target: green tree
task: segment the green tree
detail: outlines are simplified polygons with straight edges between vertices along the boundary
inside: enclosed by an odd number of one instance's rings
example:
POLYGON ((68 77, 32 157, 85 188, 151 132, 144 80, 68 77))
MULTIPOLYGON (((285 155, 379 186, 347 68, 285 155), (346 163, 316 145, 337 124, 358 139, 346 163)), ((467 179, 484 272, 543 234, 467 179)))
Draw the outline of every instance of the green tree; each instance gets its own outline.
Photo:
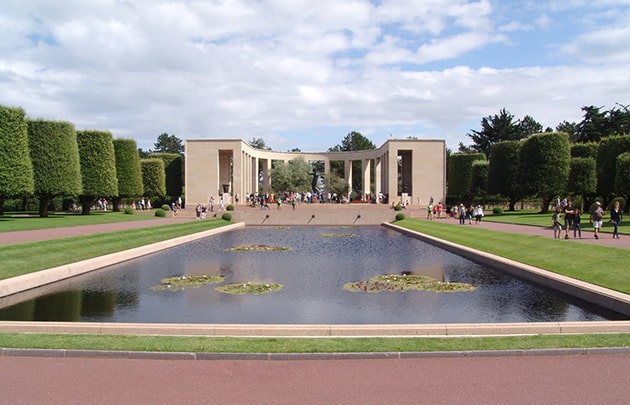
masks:
POLYGON ((607 203, 611 200, 615 193, 616 165, 616 160, 619 155, 623 153, 630 152, 630 134, 623 136, 612 136, 602 139, 599 145, 596 164, 597 168, 597 182, 598 194, 605 198, 607 203))
POLYGON ((481 160, 482 161, 487 160, 485 154, 481 153, 455 153, 450 156, 447 169, 448 189, 448 196, 454 198, 467 205, 471 202, 472 174, 472 168, 473 162, 481 160))
MULTIPOLYGON (((357 131, 352 131, 345 136, 341 143, 334 146, 328 149, 328 152, 343 152, 354 151, 371 150, 376 149, 374 143, 357 131)), ((352 161, 352 184, 355 190, 362 190, 363 188, 362 182, 361 165, 361 161, 352 161)), ((341 173, 345 171, 342 161, 331 161, 331 170, 341 173)))
POLYGON ((136 141, 131 139, 117 139, 113 140, 115 155, 116 173, 118 185, 118 194, 114 200, 114 206, 113 210, 117 212, 120 211, 120 203, 123 198, 133 198, 140 197, 144 194, 142 174, 136 141))
POLYGON ((155 158, 160 159, 164 162, 166 187, 166 195, 173 200, 182 195, 183 183, 182 179, 183 171, 183 158, 181 154, 167 153, 151 153, 148 158, 155 158))
POLYGON ((489 163, 488 174, 488 194, 498 194, 509 198, 509 211, 514 211, 516 202, 522 197, 522 189, 518 180, 520 146, 521 148, 522 141, 502 141, 497 143, 493 146, 492 153, 492 158, 489 163))
POLYGON ((571 141, 573 142, 577 142, 577 135, 579 127, 577 123, 573 122, 569 122, 565 120, 556 126, 556 132, 563 132, 568 134, 571 141))
MULTIPOLYGON (((616 161, 615 189, 619 196, 623 196, 626 201, 628 201, 630 197, 630 152, 626 152, 617 156, 616 161)), ((629 204, 625 204, 625 210, 628 211, 629 204)))
POLYGON ((90 214, 90 208, 99 197, 106 197, 110 198, 118 195, 118 183, 116 175, 115 155, 112 134, 106 131, 86 130, 77 132, 77 142, 79 154, 82 185, 82 191, 79 196, 79 200, 82 206, 82 214, 86 215, 90 214))
POLYGON ((160 159, 142 159, 140 162, 142 173, 142 178, 144 193, 145 196, 149 198, 162 198, 166 196, 165 175, 164 162, 160 159))
MULTIPOLYGON (((514 116, 504 108, 497 114, 483 118, 481 122, 481 131, 471 130, 471 133, 467 134, 473 141, 472 149, 478 152, 484 153, 487 158, 490 158, 493 145, 499 141, 518 140, 525 137, 524 130, 518 123, 514 121, 514 116)), ((526 125, 533 125, 532 121, 536 122, 532 119, 527 119, 526 125)))
POLYGON ((37 120, 28 120, 28 131, 30 154, 33 165, 34 175, 34 194, 39 200, 39 217, 48 217, 48 204, 55 196, 75 196, 81 193, 81 178, 77 140, 74 125, 68 122, 53 121, 37 120))
POLYGON ((24 110, 21 108, 15 108, 5 107, 0 105, 0 215, 3 215, 4 203, 5 198, 26 196, 34 192, 33 168, 29 153, 28 138, 28 128, 24 110))
POLYGON ((576 157, 571 159, 570 164, 570 169, 567 188, 569 192, 580 196, 582 203, 580 209, 584 212, 585 202, 585 196, 595 194, 597 186, 596 162, 594 158, 586 158, 576 157))
POLYGON ((524 138, 536 133, 540 133, 543 132, 543 126, 532 117, 527 114, 523 119, 519 121, 518 126, 522 137, 524 138))
POLYGON ((471 196, 477 196, 482 197, 484 201, 487 194, 487 184, 488 178, 489 162, 484 160, 477 160, 472 163, 471 170, 471 196))
POLYGON ((271 173, 272 185, 272 189, 278 192, 292 191, 301 192, 311 190, 312 176, 312 166, 302 157, 297 157, 285 163, 281 161, 275 161, 271 173))
POLYGON ((343 152, 352 151, 371 150, 376 149, 376 146, 367 138, 360 133, 356 131, 352 131, 345 136, 341 143, 333 147, 328 150, 330 152, 343 152))
POLYGON ((257 138, 253 137, 251 141, 249 141, 249 145, 254 148, 256 149, 265 150, 271 150, 271 147, 268 147, 265 142, 263 138, 257 138))
POLYGON ((543 204, 541 212, 548 213, 548 202, 556 195, 564 193, 566 190, 570 165, 570 150, 568 133, 543 133, 533 135, 524 140, 521 149, 519 161, 519 178, 525 195, 538 196, 542 198, 543 204))
POLYGON ((155 150, 152 152, 161 153, 170 153, 181 154, 184 152, 184 148, 182 140, 178 138, 174 135, 170 135, 166 133, 163 133, 158 136, 157 141, 154 145, 155 150))

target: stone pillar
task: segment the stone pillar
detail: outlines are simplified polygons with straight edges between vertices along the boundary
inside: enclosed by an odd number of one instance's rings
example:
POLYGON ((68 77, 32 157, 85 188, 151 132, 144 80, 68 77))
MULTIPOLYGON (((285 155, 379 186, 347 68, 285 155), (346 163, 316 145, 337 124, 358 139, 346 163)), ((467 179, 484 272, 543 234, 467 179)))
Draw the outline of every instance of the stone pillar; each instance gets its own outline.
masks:
POLYGON ((344 166, 345 178, 348 184, 349 188, 349 194, 351 193, 352 189, 352 160, 347 160, 347 158, 344 162, 344 166))
POLYGON ((366 199, 366 195, 369 195, 371 192, 371 174, 370 176, 371 168, 371 159, 362 159, 362 181, 363 187, 361 199, 364 200, 366 199))

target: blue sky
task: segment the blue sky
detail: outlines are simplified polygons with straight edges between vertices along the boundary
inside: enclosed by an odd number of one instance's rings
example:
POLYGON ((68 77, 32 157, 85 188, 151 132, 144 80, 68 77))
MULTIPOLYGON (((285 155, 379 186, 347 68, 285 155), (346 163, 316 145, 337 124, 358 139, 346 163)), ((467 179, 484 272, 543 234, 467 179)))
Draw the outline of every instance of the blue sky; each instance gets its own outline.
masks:
POLYGON ((116 138, 134 138, 143 149, 151 149, 158 135, 166 131, 183 139, 214 138, 262 138, 274 150, 324 151, 340 142, 350 131, 359 131, 379 146, 391 137, 445 139, 449 148, 456 150, 459 143, 470 144, 466 134, 479 129, 481 119, 505 108, 519 120, 528 114, 548 128, 565 120, 580 122, 585 104, 609 108, 630 103, 630 0, 473 1, 459 0, 318 0, 170 0, 66 0, 58 3, 45 0, 3 0, 0 4, 0 105, 23 107, 30 117, 69 121, 79 129, 109 129, 116 138))

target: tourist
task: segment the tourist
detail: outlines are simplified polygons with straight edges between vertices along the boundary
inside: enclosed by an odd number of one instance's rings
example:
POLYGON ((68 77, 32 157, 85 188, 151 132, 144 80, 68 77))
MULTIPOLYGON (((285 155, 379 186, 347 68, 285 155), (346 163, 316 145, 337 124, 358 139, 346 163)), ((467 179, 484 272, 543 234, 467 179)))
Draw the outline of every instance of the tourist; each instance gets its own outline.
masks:
POLYGON ((440 201, 437 206, 437 218, 440 219, 442 217, 442 213, 444 208, 442 202, 440 201))
POLYGON ((615 203, 610 215, 611 217, 610 222, 613 224, 614 228, 612 237, 618 239, 619 239, 618 226, 622 219, 622 212, 620 206, 620 202, 617 200, 615 203))
POLYGON ((580 240, 582 238, 581 233, 581 218, 580 211, 577 207, 574 210, 573 227, 574 233, 574 237, 575 239, 578 235, 580 240))
POLYGON ((564 218, 565 231, 565 235, 564 239, 569 239, 569 232, 572 226, 573 226, 574 216, 574 208, 572 205, 572 201, 567 199, 566 204, 563 208, 564 218))
POLYGON ((481 223, 482 217, 484 216, 483 209, 481 205, 477 205, 474 212, 475 219, 475 223, 477 224, 481 223))
POLYGON ((431 220, 433 219, 432 217, 433 207, 432 203, 429 203, 427 207, 427 220, 431 220))
POLYGON ((554 239, 559 239, 561 238, 562 226, 560 220, 560 209, 558 206, 552 217, 552 228, 554 232, 554 239))
POLYGON ((459 217, 459 224, 461 225, 465 224, 466 214, 466 209, 464 205, 462 204, 461 203, 458 209, 459 217))
POLYGON ((594 229, 594 235, 595 239, 599 239, 599 231, 602 226, 602 220, 605 213, 598 200, 591 211, 590 216, 590 221, 593 225, 594 229))

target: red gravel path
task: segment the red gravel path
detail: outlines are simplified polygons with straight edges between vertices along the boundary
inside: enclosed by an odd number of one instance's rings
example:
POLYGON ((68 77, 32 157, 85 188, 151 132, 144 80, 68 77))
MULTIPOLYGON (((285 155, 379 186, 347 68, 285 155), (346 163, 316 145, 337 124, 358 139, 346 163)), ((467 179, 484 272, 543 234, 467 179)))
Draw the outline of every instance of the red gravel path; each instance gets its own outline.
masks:
POLYGON ((211 404, 473 404, 626 404, 630 395, 630 355, 579 355, 504 357, 426 358, 412 359, 316 360, 159 360, 80 358, 0 357, 0 403, 15 404, 211 404))

